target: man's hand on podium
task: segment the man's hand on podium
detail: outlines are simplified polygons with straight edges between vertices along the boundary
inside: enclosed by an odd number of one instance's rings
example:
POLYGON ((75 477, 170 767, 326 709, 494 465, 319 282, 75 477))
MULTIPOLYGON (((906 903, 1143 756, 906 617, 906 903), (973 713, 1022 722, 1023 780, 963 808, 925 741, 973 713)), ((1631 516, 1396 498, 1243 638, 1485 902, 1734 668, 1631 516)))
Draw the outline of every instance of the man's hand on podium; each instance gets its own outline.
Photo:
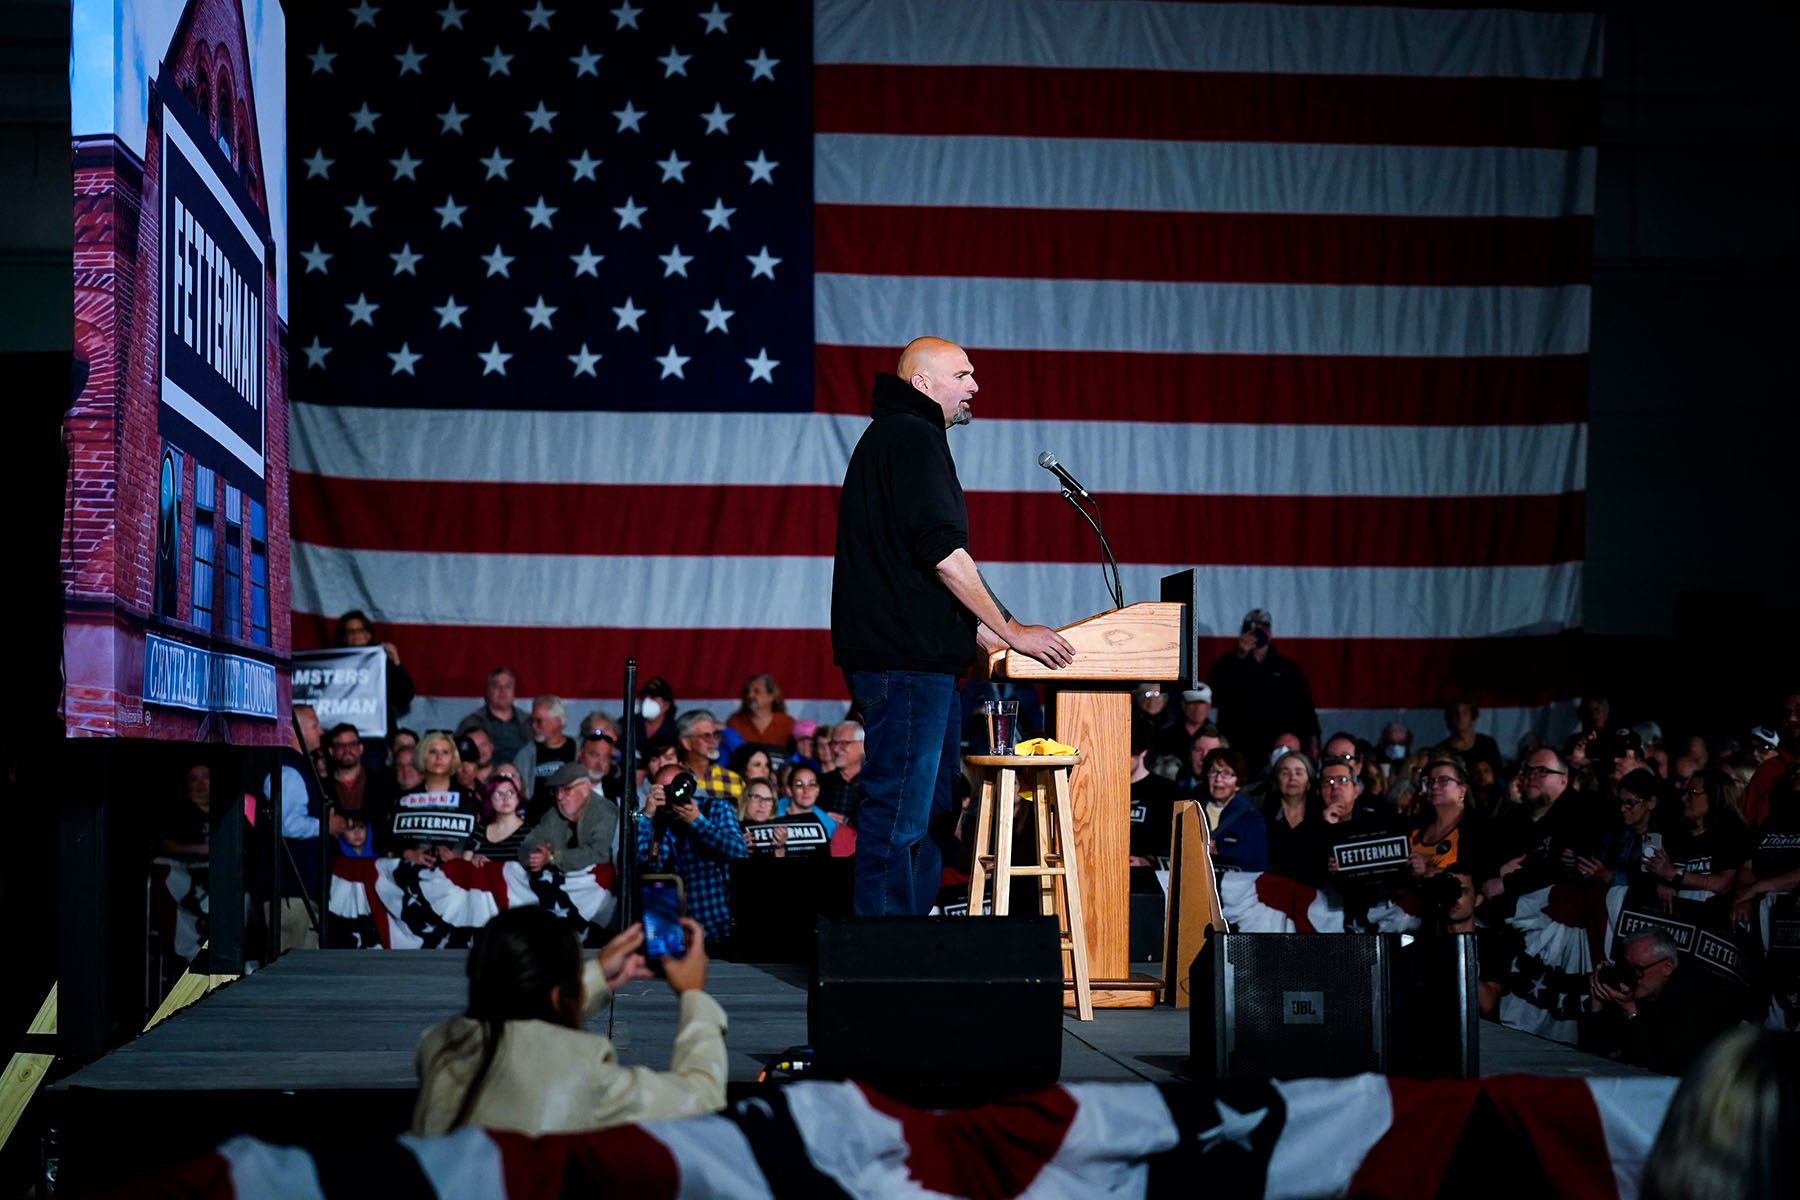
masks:
POLYGON ((1072 665, 1075 649, 1054 629, 1040 625, 1021 625, 1014 621, 1006 637, 1011 648, 1025 654, 1046 666, 1055 669, 1072 665))

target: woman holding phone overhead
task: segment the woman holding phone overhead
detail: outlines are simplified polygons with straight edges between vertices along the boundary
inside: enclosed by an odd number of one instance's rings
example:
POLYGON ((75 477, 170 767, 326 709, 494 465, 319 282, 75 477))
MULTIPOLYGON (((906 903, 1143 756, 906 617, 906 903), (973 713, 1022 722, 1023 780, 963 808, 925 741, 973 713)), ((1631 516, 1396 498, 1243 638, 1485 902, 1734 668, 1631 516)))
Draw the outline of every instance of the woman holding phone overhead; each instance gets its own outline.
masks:
POLYGON ((586 963, 572 925, 535 905, 504 910, 478 932, 468 959, 469 999, 465 1014, 427 1030, 416 1051, 420 1088, 410 1131, 426 1137, 469 1125, 536 1135, 599 1129, 626 1123, 714 1112, 724 1107, 727 1070, 725 1013, 704 990, 708 961, 700 925, 682 917, 686 954, 662 959, 661 972, 678 998, 679 1016, 670 1071, 623 1066, 610 1039, 581 1027, 623 983, 652 977, 643 954, 645 937, 642 925, 629 926, 586 963))

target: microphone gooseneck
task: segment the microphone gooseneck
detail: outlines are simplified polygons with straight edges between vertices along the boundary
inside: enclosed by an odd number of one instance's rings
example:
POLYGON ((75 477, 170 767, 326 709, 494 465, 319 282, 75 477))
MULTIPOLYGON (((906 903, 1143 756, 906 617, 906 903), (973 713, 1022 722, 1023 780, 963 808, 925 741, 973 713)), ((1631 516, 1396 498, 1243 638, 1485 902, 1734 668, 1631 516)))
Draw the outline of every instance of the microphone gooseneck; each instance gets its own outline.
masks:
POLYGON ((1115 608, 1124 607, 1124 594, 1117 561, 1098 517, 1099 503, 1060 463, 1050 451, 1044 449, 1038 457, 1038 464, 1056 477, 1061 485, 1061 495, 1080 513, 1095 532, 1106 560, 1101 564, 1103 579, 1115 608), (1093 511, 1081 503, 1077 496, 1087 500, 1093 511), (1112 569, 1109 579, 1107 570, 1108 563, 1112 569))

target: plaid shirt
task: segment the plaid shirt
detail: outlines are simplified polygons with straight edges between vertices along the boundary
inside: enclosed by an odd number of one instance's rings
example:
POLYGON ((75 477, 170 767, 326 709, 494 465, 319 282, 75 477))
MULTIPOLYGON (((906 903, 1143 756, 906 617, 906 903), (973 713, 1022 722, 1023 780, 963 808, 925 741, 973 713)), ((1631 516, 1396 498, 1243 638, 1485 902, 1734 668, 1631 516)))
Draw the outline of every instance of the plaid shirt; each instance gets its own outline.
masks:
POLYGON ((641 819, 636 822, 639 863, 644 873, 673 873, 683 880, 688 911, 701 925, 709 943, 727 940, 732 930, 729 859, 748 857, 744 833, 731 802, 715 797, 703 787, 698 798, 702 816, 691 826, 676 818, 669 820, 659 839, 653 837, 654 821, 641 819))
POLYGON ((722 797, 735 801, 741 797, 745 788, 745 781, 740 775, 717 763, 711 763, 704 772, 696 772, 696 778, 702 791, 711 796, 722 797))

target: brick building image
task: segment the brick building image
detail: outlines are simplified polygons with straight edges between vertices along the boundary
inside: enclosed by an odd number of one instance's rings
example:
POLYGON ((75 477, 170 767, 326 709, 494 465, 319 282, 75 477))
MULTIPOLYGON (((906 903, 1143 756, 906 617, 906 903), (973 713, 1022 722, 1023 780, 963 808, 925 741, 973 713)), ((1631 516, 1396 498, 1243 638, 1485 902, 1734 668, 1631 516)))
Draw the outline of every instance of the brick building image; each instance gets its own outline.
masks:
MULTIPOLYGON (((158 61, 117 71, 121 105, 138 103, 138 75, 144 77, 144 138, 136 147, 117 132, 74 136, 74 343, 80 392, 67 417, 70 460, 61 563, 65 601, 63 717, 69 735, 267 744, 285 742, 290 638, 286 329, 276 302, 281 263, 271 226, 270 181, 262 141, 252 53, 239 0, 188 0, 158 61)), ((284 79, 276 77, 273 104, 283 103, 284 79)))

